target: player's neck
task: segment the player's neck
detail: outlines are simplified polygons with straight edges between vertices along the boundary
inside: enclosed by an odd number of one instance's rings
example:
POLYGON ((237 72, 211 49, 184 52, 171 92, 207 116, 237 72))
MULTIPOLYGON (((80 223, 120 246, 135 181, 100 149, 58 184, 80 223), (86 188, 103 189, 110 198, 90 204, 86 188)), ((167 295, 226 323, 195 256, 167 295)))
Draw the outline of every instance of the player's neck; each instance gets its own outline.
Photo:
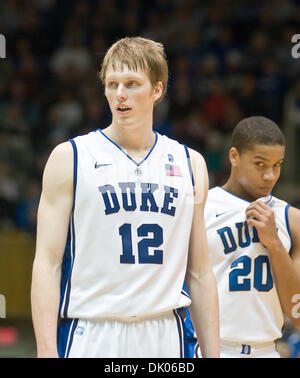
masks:
POLYGON ((255 200, 257 198, 252 198, 239 184, 236 180, 231 177, 230 177, 226 183, 222 186, 223 189, 232 194, 240 198, 251 202, 255 200))
POLYGON ((127 127, 116 127, 113 123, 110 126, 103 130, 104 134, 109 138, 121 148, 127 152, 130 156, 135 155, 143 154, 149 151, 153 147, 156 138, 155 134, 151 128, 147 128, 127 127))

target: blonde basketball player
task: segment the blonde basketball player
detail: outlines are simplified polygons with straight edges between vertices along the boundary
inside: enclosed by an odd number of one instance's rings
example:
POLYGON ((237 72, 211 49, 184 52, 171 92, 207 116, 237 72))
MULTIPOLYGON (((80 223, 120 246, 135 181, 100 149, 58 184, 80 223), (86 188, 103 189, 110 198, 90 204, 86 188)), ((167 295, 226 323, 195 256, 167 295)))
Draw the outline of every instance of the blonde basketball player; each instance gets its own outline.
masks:
POLYGON ((205 357, 217 357, 219 353, 219 336, 217 287, 209 260, 203 214, 208 187, 206 164, 200 155, 175 141, 152 131, 153 106, 164 97, 167 86, 168 70, 162 44, 138 37, 121 39, 109 49, 104 59, 100 75, 112 114, 112 124, 103 130, 99 129, 73 139, 56 147, 51 154, 45 168, 42 193, 38 214, 37 242, 32 281, 32 313, 39 357, 184 357, 183 321, 176 309, 191 305, 191 311, 202 352, 205 357), (190 298, 181 290, 185 278, 190 290, 190 298))
POLYGON ((231 174, 224 186, 209 190, 205 211, 205 217, 210 255, 218 286, 220 310, 221 357, 279 357, 274 341, 281 337, 284 318, 284 313, 288 316, 296 327, 300 327, 300 317, 294 316, 293 311, 294 304, 293 297, 300 292, 300 235, 299 231, 300 211, 275 197, 271 193, 279 177, 285 153, 285 140, 283 134, 275 123, 264 117, 250 117, 238 122, 232 137, 232 146, 229 152, 231 167, 231 174))

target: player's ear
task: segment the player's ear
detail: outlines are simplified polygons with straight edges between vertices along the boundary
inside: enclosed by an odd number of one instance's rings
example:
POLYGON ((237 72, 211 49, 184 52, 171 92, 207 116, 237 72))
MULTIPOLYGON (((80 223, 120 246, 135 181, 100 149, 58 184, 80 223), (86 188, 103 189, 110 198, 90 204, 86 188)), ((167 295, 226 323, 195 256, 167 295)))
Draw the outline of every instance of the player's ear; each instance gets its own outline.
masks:
POLYGON ((238 150, 234 147, 231 147, 229 151, 229 159, 232 166, 232 167, 236 167, 238 165, 239 159, 239 154, 238 150))
POLYGON ((162 81, 159 81, 155 84, 153 93, 154 95, 154 102, 157 102, 160 98, 162 96, 163 90, 163 85, 162 81))

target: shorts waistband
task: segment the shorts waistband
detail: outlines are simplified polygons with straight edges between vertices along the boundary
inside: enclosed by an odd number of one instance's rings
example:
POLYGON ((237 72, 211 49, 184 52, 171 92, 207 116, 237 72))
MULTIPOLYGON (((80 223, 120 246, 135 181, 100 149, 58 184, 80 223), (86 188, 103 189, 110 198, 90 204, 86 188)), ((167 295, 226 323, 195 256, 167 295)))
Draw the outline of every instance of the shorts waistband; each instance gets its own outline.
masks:
POLYGON ((110 316, 100 317, 91 319, 87 319, 85 320, 92 321, 115 321, 127 323, 143 321, 152 320, 157 320, 169 317, 173 317, 174 311, 175 310, 171 310, 164 312, 160 313, 156 313, 147 315, 141 315, 124 317, 116 316, 110 316))
POLYGON ((274 341, 262 343, 255 343, 233 342, 225 340, 221 340, 220 343, 221 349, 232 352, 236 354, 249 355, 253 355, 253 354, 257 355, 264 354, 270 352, 276 351, 276 346, 274 341))

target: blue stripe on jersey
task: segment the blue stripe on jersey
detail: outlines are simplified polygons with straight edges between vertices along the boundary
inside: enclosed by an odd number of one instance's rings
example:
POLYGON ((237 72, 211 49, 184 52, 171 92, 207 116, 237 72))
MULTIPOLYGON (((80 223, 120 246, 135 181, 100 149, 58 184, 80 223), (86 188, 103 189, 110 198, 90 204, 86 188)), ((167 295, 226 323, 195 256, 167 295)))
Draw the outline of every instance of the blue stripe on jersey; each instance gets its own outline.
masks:
POLYGON ((74 211, 75 205, 75 201, 77 184, 77 180, 78 162, 78 154, 76 145, 74 140, 72 138, 70 141, 72 145, 74 154, 73 174, 73 204, 72 211, 74 211))
POLYGON ((288 210, 290 206, 290 204, 287 204, 285 208, 285 218, 287 230, 291 241, 291 245, 290 250, 292 249, 293 242, 290 230, 289 221, 288 214, 288 210))
POLYGON ((74 214, 75 205, 77 182, 78 160, 78 154, 76 145, 74 140, 70 140, 73 148, 74 157, 73 170, 73 203, 71 217, 70 221, 68 234, 62 265, 61 288, 60 309, 59 313, 64 317, 67 317, 67 314, 70 296, 71 286, 71 275, 75 257, 75 237, 74 214))
POLYGON ((140 166, 150 155, 155 147, 157 143, 158 137, 158 133, 154 131, 153 131, 155 135, 155 141, 151 149, 145 158, 139 163, 138 163, 133 159, 119 146, 107 136, 105 135, 101 129, 98 129, 101 134, 109 141, 114 145, 122 152, 135 164, 138 166, 140 166))
POLYGON ((66 292, 66 290, 68 282, 71 272, 72 263, 71 248, 72 243, 71 242, 71 225, 69 225, 69 230, 63 258, 61 270, 61 274, 60 293, 60 299, 59 314, 63 315, 62 312, 62 308, 66 292))
POLYGON ((57 342, 58 354, 60 358, 67 358, 69 355, 70 351, 73 341, 74 334, 78 323, 78 319, 60 319, 58 324, 57 335, 57 342))
POLYGON ((66 318, 68 315, 67 313, 69 304, 71 288, 71 276, 74 263, 75 255, 75 238, 74 221, 74 217, 72 213, 69 229, 71 229, 70 236, 70 246, 69 251, 65 250, 66 254, 66 256, 64 256, 63 262, 65 265, 62 269, 62 276, 64 272, 66 274, 63 278, 65 283, 64 294, 64 307, 62 316, 66 318))
POLYGON ((181 290, 181 294, 189 298, 190 300, 190 295, 186 292, 183 290, 181 290))
POLYGON ((194 186, 194 178, 192 168, 190 155, 188 149, 186 145, 182 145, 184 146, 187 158, 188 166, 191 177, 193 188, 194 186))

